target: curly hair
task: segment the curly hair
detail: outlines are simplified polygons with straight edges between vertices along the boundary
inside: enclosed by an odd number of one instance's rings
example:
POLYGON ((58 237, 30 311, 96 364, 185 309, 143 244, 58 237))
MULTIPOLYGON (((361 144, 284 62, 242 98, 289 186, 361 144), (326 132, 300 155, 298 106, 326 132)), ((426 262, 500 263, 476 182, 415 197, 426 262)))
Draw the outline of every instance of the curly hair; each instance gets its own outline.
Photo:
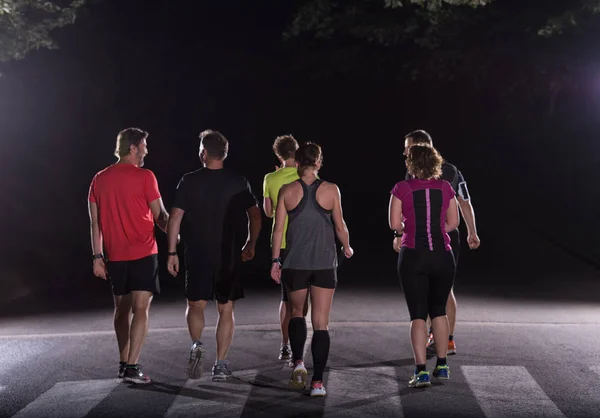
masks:
POLYGON ((424 179, 439 178, 442 173, 442 167, 443 159, 439 153, 434 147, 425 145, 414 145, 409 148, 406 163, 408 172, 417 179, 424 179))
POLYGON ((294 157, 295 153, 299 146, 295 138, 291 135, 283 135, 276 138, 273 144, 273 150, 277 157, 283 160, 287 160, 294 157))

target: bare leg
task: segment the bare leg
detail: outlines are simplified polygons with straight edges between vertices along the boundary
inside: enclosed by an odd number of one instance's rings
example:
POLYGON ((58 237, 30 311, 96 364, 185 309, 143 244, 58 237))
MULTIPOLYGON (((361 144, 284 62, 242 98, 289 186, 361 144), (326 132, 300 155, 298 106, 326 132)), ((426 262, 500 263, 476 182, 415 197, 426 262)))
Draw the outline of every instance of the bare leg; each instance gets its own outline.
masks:
POLYGON ((118 296, 114 296, 114 303, 115 307, 114 314, 114 326, 119 350, 120 362, 127 362, 129 353, 130 342, 131 313, 132 314, 131 296, 129 295, 118 296))
POLYGON ((225 360, 226 357, 233 338, 234 330, 234 301, 230 301, 225 304, 222 304, 217 302, 218 316, 216 331, 217 360, 225 360))
POLYGON ((142 348, 147 334, 149 320, 148 322, 149 309, 152 298, 152 293, 147 291, 132 291, 131 297, 133 317, 131 325, 130 336, 130 347, 128 359, 128 364, 136 364, 138 363, 142 348))
POLYGON ((188 300, 187 304, 186 315, 186 319, 190 336, 193 342, 201 341, 202 333, 205 326, 204 310, 207 304, 207 301, 190 301, 188 300))
POLYGON ((448 321, 448 317, 445 315, 436 317, 432 320, 434 339, 436 342, 435 346, 436 354, 438 358, 446 358, 447 354, 448 342, 448 328, 449 330, 448 321))
MULTIPOLYGON (((411 341, 414 355, 415 364, 426 364, 426 354, 427 332, 427 328, 426 321, 421 319, 416 319, 411 321, 410 330, 411 341)), ((436 341, 436 347, 438 346, 437 339, 436 341)))
POLYGON ((287 302, 281 301, 279 308, 280 326, 281 328, 282 344, 287 344, 289 341, 289 332, 288 330, 289 326, 289 322, 291 318, 291 303, 287 302))
POLYGON ((455 296, 452 288, 449 295, 446 307, 446 311, 448 318, 449 330, 449 334, 453 336, 454 332, 456 323, 456 318, 457 304, 455 296))

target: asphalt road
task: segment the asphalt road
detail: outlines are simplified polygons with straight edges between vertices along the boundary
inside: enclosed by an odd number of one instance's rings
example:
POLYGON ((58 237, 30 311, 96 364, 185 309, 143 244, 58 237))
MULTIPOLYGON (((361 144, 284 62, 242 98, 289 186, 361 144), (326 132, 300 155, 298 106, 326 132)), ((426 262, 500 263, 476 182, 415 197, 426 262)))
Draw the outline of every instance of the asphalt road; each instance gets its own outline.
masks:
MULTIPOLYGON (((600 320, 599 287, 593 280, 579 281, 567 276, 542 285, 538 282, 501 281, 484 285, 475 280, 456 288, 459 301, 459 321, 455 335, 459 354, 449 357, 452 378, 425 389, 409 389, 407 383, 413 369, 407 310, 400 287, 394 283, 379 286, 341 285, 336 293, 331 320, 331 350, 325 380, 328 396, 315 399, 286 388, 291 370, 277 358, 280 340, 277 322, 278 290, 273 285, 247 291, 246 298, 236 305, 236 330, 230 356, 235 377, 224 384, 210 381, 210 367, 215 354, 214 329, 216 314, 214 307, 209 308, 204 339, 208 352, 204 376, 198 380, 187 380, 185 372, 190 341, 184 319, 185 302, 177 292, 156 299, 151 310, 150 330, 140 363, 154 381, 145 387, 122 383, 116 377, 118 356, 112 327, 110 294, 98 294, 96 284, 89 289, 96 297, 83 294, 62 296, 90 302, 85 306, 74 303, 62 310, 46 303, 57 298, 48 294, 45 303, 32 297, 4 309, 0 323, 0 417, 170 417, 189 416, 240 417, 337 416, 352 417, 597 417, 600 409, 600 354, 600 320)), ((308 349, 307 367, 313 367, 308 349)), ((429 360, 430 370, 436 360, 429 360)))

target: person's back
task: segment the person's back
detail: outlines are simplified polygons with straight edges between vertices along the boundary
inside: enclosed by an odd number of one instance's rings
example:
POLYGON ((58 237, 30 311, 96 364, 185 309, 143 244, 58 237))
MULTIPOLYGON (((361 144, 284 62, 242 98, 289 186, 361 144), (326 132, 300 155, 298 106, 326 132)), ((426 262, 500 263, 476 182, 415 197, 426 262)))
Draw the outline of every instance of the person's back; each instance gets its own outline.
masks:
MULTIPOLYGON (((274 211, 277 206, 279 192, 282 186, 293 182, 299 179, 299 176, 296 167, 283 167, 275 171, 267 174, 264 179, 264 195, 271 199, 272 212, 271 216, 274 216, 274 211)), ((283 239, 281 247, 283 249, 287 248, 286 239, 286 233, 289 220, 286 218, 285 222, 283 239)), ((272 237, 275 223, 273 221, 271 232, 271 245, 272 243, 272 237)))
POLYGON ((446 214, 450 203, 455 196, 450 183, 444 180, 428 180, 412 179, 398 182, 392 191, 393 195, 402 201, 402 212, 405 219, 405 225, 402 237, 402 247, 417 249, 427 249, 431 251, 440 250, 447 251, 451 249, 450 238, 445 229, 446 214))
POLYGON ((218 169, 201 168, 201 169, 185 174, 182 179, 179 187, 182 192, 178 194, 175 206, 184 209, 188 228, 186 235, 186 254, 191 255, 189 262, 194 263, 198 262, 207 267, 217 268, 225 264, 230 264, 234 261, 232 257, 239 257, 239 250, 244 244, 243 231, 238 227, 242 216, 245 220, 245 212, 247 208, 256 204, 248 182, 243 176, 237 174, 226 168, 218 169))
POLYGON ((154 219, 149 204, 153 200, 160 198, 156 179, 151 171, 126 163, 118 163, 110 166, 95 175, 90 191, 90 200, 98 205, 100 226, 103 236, 108 258, 113 261, 135 260, 158 252, 155 236, 154 219))
POLYGON ((331 210, 324 209, 317 200, 317 193, 324 182, 318 178, 310 185, 299 179, 294 185, 300 185, 295 187, 302 196, 297 206, 288 212, 289 223, 287 231, 288 251, 283 263, 283 268, 301 270, 316 270, 335 269, 337 265, 337 255, 333 223, 331 217, 331 210))

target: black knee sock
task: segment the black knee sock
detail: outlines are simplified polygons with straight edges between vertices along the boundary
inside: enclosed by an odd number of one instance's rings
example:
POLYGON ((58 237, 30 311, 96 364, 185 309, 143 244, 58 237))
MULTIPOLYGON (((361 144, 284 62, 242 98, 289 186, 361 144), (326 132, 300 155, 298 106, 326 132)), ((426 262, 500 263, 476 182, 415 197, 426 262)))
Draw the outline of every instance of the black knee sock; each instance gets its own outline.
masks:
POLYGON ((288 329, 290 345, 292 350, 293 357, 293 361, 302 360, 303 352, 307 336, 307 331, 306 322, 305 318, 301 317, 295 317, 290 320, 288 329))
POLYGON ((323 373, 327 362, 330 346, 330 338, 328 330, 316 330, 313 334, 311 348, 313 360, 313 365, 314 371, 312 381, 323 381, 323 373))

